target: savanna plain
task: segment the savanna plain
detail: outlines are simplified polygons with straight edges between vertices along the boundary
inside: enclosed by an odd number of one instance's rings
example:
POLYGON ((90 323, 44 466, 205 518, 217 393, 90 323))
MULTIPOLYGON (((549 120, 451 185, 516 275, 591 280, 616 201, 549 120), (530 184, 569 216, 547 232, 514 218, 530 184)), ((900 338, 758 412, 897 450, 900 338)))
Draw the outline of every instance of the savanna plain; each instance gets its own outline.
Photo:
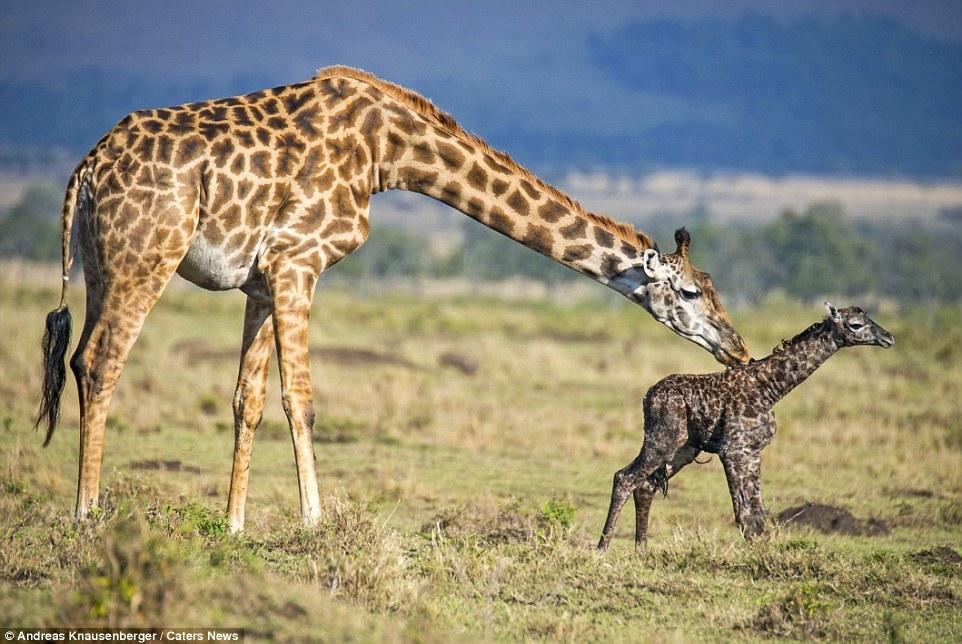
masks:
MULTIPOLYGON (((317 292, 310 329, 317 416, 314 443, 325 514, 317 529, 300 528, 292 449, 273 366, 265 418, 255 442, 245 534, 229 535, 225 515, 233 439, 231 403, 243 315, 243 296, 172 287, 153 311, 120 379, 107 430, 100 510, 86 525, 72 521, 78 450, 78 412, 72 376, 64 394, 62 424, 48 449, 32 426, 40 384, 40 341, 44 316, 59 300, 57 270, 10 265, 0 272, 0 615, 4 626, 216 626, 245 628, 249 640, 390 641, 694 641, 826 638, 877 641, 959 641, 962 637, 962 312, 958 307, 890 305, 869 312, 898 338, 894 349, 856 348, 841 352, 777 407, 778 434, 763 456, 763 492, 771 517, 812 502, 823 505, 820 523, 773 523, 767 536, 747 544, 735 528, 725 480, 717 458, 687 468, 653 504, 648 547, 635 551, 629 503, 607 556, 593 551, 608 504, 612 473, 636 456, 643 438, 642 397, 649 386, 669 373, 718 370, 709 355, 657 325, 641 309, 604 294, 570 300, 559 294, 533 301, 481 296, 324 287, 317 292)), ((821 317, 821 308, 774 298, 733 310, 733 319, 757 358, 821 317)), ((71 290, 75 340, 82 322, 83 288, 71 290)))

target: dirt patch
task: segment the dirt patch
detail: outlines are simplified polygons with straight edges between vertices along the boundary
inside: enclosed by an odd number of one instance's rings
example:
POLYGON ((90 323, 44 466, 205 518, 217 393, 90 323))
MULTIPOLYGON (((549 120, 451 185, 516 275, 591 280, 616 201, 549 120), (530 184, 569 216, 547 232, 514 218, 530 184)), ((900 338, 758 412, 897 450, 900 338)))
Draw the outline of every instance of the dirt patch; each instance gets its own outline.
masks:
POLYGON ((172 350, 175 353, 183 356, 189 365, 193 365, 199 362, 223 360, 230 358, 239 359, 240 354, 239 349, 217 349, 210 347, 206 340, 199 338, 189 338, 178 342, 173 345, 172 350))
POLYGON ((499 508, 481 504, 454 509, 440 514, 431 521, 422 526, 421 531, 427 533, 438 531, 446 537, 461 538, 472 536, 489 543, 521 542, 530 540, 537 531, 537 518, 522 511, 515 505, 499 508))
POLYGON ((476 359, 453 352, 446 352, 439 356, 438 361, 438 365, 442 367, 446 367, 454 369, 466 375, 474 375, 478 369, 478 362, 476 359))
POLYGON ((887 523, 879 519, 873 518, 863 521, 856 518, 847 509, 815 503, 806 504, 786 509, 778 515, 778 522, 785 525, 807 525, 825 533, 831 533, 851 535, 876 536, 887 534, 890 530, 887 523))
POLYGON ((922 564, 952 564, 962 566, 962 556, 955 550, 947 546, 940 546, 929 550, 924 550, 911 554, 910 558, 917 563, 922 564))
POLYGON ((941 495, 931 490, 918 488, 899 488, 890 491, 891 496, 917 498, 941 498, 941 495))
POLYGON ((50 579, 49 575, 43 571, 35 569, 17 569, 12 572, 0 574, 0 579, 10 582, 15 585, 21 585, 31 587, 36 587, 50 579))
POLYGON ((292 601, 287 601, 277 612, 284 617, 290 619, 303 619, 308 613, 306 609, 299 604, 292 601))
POLYGON ((543 329, 535 333, 525 336, 530 339, 545 339, 561 343, 608 343, 611 339, 611 335, 604 331, 584 331, 552 329, 543 329))
POLYGON ((605 343, 611 340, 610 334, 604 331, 596 331, 592 332, 580 331, 547 330, 541 336, 558 342, 571 343, 605 343))
MULTIPOLYGON (((318 415, 315 419, 312 435, 312 442, 322 444, 339 444, 354 443, 358 441, 364 436, 369 434, 369 425, 351 419, 330 417, 323 415, 318 415)), ((288 424, 284 421, 269 419, 264 419, 258 430, 258 440, 281 441, 290 441, 290 433, 288 424)))
POLYGON ((175 472, 186 472, 196 474, 202 473, 201 468, 191 465, 185 465, 179 460, 165 460, 152 459, 132 462, 128 465, 132 469, 160 471, 175 472))
POLYGON ((366 349, 346 347, 329 346, 310 348, 310 357, 349 366, 356 365, 385 365, 399 367, 412 370, 423 370, 420 366, 398 354, 374 351, 366 349))
MULTIPOLYGON (((319 360, 348 366, 359 365, 385 365, 420 371, 422 367, 402 356, 394 353, 380 352, 361 348, 333 346, 311 347, 310 356, 319 360)), ((189 338, 174 344, 172 348, 173 352, 182 355, 191 366, 201 362, 212 362, 230 360, 239 360, 240 355, 239 348, 213 348, 202 338, 189 338)))

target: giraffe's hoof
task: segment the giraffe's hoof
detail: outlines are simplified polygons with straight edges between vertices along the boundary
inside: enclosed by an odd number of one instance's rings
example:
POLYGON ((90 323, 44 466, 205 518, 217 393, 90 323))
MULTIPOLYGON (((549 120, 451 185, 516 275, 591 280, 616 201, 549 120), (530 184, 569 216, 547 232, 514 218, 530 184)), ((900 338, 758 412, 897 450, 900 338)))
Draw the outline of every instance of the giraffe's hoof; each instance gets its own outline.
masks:
POLYGON ((309 529, 315 528, 320 524, 321 518, 321 513, 320 509, 315 510, 302 515, 302 527, 309 529))

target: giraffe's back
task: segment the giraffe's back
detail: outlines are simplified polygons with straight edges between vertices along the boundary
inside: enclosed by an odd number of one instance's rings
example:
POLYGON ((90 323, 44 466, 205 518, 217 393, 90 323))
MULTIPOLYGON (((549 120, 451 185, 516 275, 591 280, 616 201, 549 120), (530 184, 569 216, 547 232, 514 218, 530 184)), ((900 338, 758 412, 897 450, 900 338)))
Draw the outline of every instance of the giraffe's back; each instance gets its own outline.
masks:
POLYGON ((371 191, 372 141, 358 134, 364 125, 362 118, 379 97, 379 91, 357 80, 332 78, 295 84, 239 96, 136 112, 123 119, 95 148, 98 167, 98 215, 107 227, 143 228, 150 222, 188 244, 177 272, 202 287, 218 290, 243 287, 257 281, 259 258, 267 247, 290 254, 294 260, 321 268, 342 258, 362 243, 368 234, 367 207, 371 191))
POLYGON ((661 380, 650 388, 645 397, 645 417, 646 428, 652 423, 679 422, 683 419, 689 443, 698 449, 710 452, 718 452, 731 438, 732 432, 740 432, 744 428, 772 422, 771 407, 761 402, 751 376, 752 370, 748 367, 737 367, 726 371, 704 374, 673 374, 661 380))

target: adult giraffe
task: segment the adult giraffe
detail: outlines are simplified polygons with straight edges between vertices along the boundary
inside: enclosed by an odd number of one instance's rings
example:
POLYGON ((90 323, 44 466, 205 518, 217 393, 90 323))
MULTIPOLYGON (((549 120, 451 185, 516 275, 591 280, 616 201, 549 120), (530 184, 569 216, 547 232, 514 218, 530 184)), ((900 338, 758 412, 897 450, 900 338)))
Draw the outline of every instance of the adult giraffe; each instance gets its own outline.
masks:
POLYGON ((238 381, 234 399, 235 443, 228 511, 231 530, 242 530, 253 436, 262 416, 270 354, 277 347, 283 405, 292 433, 303 523, 315 524, 320 512, 311 436, 313 417, 308 355, 308 317, 318 274, 359 247, 367 237, 369 196, 388 189, 411 190, 436 198, 499 232, 618 291, 645 307, 655 318, 727 363, 747 360, 746 346, 733 328, 708 276, 688 263, 688 234, 679 230, 676 253, 661 254, 648 236, 585 209, 467 131, 423 96, 348 67, 330 67, 308 81, 242 96, 131 113, 106 134, 80 163, 69 180, 62 213, 63 291, 59 307, 46 317, 43 394, 38 422, 47 421, 46 446, 53 434, 66 375, 64 361, 69 342, 70 316, 66 303, 72 222, 75 215, 86 284, 86 317, 81 337, 70 363, 78 383, 80 406, 80 459, 76 517, 82 520, 97 503, 106 416, 121 370, 146 317, 174 272, 211 291, 238 288, 248 295, 238 381))

